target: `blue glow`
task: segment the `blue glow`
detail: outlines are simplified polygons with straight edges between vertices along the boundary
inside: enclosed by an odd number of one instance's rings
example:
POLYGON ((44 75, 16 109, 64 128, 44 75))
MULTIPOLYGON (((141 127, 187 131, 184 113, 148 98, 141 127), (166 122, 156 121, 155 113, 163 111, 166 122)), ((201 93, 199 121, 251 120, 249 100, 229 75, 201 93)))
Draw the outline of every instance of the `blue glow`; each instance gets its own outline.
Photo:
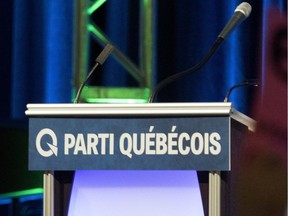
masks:
POLYGON ((1 199, 0 201, 0 205, 5 205, 12 204, 13 200, 12 202, 12 199, 1 199))
POLYGON ((27 1, 15 0, 14 4, 13 19, 13 59, 11 95, 11 114, 13 119, 20 119, 25 117, 24 113, 25 107, 27 103, 36 103, 71 102, 72 76, 72 70, 73 66, 72 62, 73 32, 73 1, 58 0, 42 1, 27 1))
MULTIPOLYGON (((117 46, 123 53, 127 53, 129 33, 129 26, 127 21, 129 16, 129 1, 125 0, 119 1, 108 1, 107 4, 107 29, 106 31, 109 38, 114 44, 117 44, 117 46)), ((108 71, 103 74, 103 83, 107 86, 127 86, 127 77, 123 74, 128 74, 125 70, 117 61, 113 61, 112 58, 108 58, 105 64, 105 71, 108 71), (117 79, 114 78, 117 77, 117 79)))
MULTIPOLYGON (((227 87, 231 87, 237 83, 236 74, 238 72, 237 69, 237 53, 234 51, 236 47, 237 49, 238 44, 236 42, 237 35, 236 34, 232 34, 229 39, 230 43, 229 47, 227 51, 228 55, 227 54, 228 58, 226 62, 226 71, 227 71, 226 75, 227 87)), ((233 101, 234 105, 236 104, 235 97, 236 99, 235 94, 231 94, 230 101, 233 101)))
POLYGON ((196 171, 76 171, 71 197, 69 211, 69 216, 84 215, 99 215, 112 216, 121 214, 127 216, 144 216, 148 215, 167 216, 171 215, 192 216, 190 215, 204 216, 201 196, 196 171))
POLYGON ((28 19, 22 18, 27 16, 28 13, 27 6, 23 1, 19 0, 15 0, 14 7, 14 14, 13 37, 13 57, 12 55, 13 63, 12 74, 11 109, 11 117, 16 119, 24 116, 25 99, 28 97, 28 91, 27 78, 26 76, 27 72, 27 68, 29 68, 29 61, 25 58, 22 57, 26 55, 28 50, 31 52, 31 48, 30 51, 27 43, 23 42, 28 40, 28 34, 23 34, 25 30, 29 31, 28 24, 28 19))
POLYGON ((38 194, 36 195, 24 196, 19 198, 19 202, 25 202, 29 201, 42 200, 43 199, 43 195, 42 194, 38 194))
POLYGON ((45 95, 47 103, 62 102, 71 102, 71 93, 72 85, 71 81, 72 75, 72 62, 73 30, 73 21, 72 16, 73 7, 73 3, 67 4, 67 1, 61 0, 53 1, 45 1, 47 8, 47 12, 49 15, 47 18, 47 24, 46 28, 47 36, 45 47, 46 46, 47 65, 46 70, 46 84, 45 95))
MULTIPOLYGON (((241 50, 241 48, 239 41, 239 31, 235 30, 227 37, 226 42, 230 44, 227 46, 227 50, 226 50, 228 58, 225 62, 225 69, 226 85, 228 89, 236 84, 242 82, 242 80, 238 76, 244 73, 240 70, 242 62, 239 59, 239 54, 241 54, 241 51, 239 52, 235 52, 235 50, 241 50)), ((243 104, 243 100, 239 103, 236 98, 242 98, 244 97, 240 95, 242 91, 234 91, 231 95, 229 101, 233 102, 233 106, 238 109, 239 104, 243 104)), ((234 11, 237 6, 236 2, 234 1, 230 1, 229 4, 230 11, 234 11)), ((227 20, 231 18, 231 13, 227 13, 227 20)))
POLYGON ((264 1, 263 4, 263 9, 262 24, 263 22, 262 29, 262 46, 261 63, 261 76, 262 74, 261 81, 262 79, 261 86, 262 90, 263 90, 265 86, 265 82, 263 82, 265 79, 265 61, 266 55, 265 57, 266 43, 267 39, 266 35, 267 27, 267 10, 269 3, 270 5, 269 1, 264 1))

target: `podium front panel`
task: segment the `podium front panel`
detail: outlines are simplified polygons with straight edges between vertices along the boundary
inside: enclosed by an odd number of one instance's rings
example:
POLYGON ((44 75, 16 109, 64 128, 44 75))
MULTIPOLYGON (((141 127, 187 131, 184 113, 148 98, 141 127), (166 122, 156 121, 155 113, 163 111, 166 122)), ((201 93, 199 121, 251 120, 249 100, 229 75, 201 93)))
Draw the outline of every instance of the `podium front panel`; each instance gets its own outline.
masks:
POLYGON ((138 117, 132 116, 92 117, 68 117, 64 118, 60 117, 45 118, 41 117, 32 117, 29 121, 29 169, 32 170, 226 170, 230 170, 230 116, 172 116, 168 115, 157 117, 152 116, 138 117))

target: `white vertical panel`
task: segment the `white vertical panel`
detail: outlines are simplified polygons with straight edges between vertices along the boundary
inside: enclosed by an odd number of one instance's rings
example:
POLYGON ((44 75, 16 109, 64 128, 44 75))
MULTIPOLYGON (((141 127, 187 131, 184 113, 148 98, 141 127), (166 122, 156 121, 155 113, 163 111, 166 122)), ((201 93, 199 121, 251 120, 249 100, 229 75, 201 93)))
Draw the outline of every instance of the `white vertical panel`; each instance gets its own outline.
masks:
POLYGON ((191 216, 204 216, 204 214, 200 192, 196 171, 76 171, 75 176, 69 210, 69 216, 83 215, 87 216, 91 215, 108 216, 136 216, 145 216, 149 215, 166 216, 172 215, 191 216))

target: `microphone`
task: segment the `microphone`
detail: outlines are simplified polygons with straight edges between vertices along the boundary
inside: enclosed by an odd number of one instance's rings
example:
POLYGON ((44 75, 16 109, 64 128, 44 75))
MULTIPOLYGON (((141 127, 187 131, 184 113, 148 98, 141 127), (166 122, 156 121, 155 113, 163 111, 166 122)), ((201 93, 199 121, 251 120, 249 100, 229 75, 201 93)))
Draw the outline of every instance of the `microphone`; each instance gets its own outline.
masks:
POLYGON ((243 21, 247 18, 248 18, 252 10, 252 8, 250 4, 246 2, 243 2, 239 5, 238 5, 234 12, 233 16, 231 17, 229 21, 221 32, 218 36, 224 39, 243 21))
POLYGON ((74 103, 79 103, 79 99, 82 92, 83 88, 87 83, 91 76, 99 65, 103 65, 103 64, 106 60, 113 50, 114 48, 111 44, 107 44, 105 47, 96 59, 95 62, 96 62, 95 64, 89 73, 85 80, 80 86, 77 92, 76 96, 74 100, 74 103))
POLYGON ((246 80, 231 87, 228 91, 225 97, 224 102, 228 102, 229 100, 230 95, 235 88, 242 87, 250 87, 248 86, 258 87, 260 85, 258 81, 259 80, 255 80, 254 79, 250 80, 246 80))
POLYGON ((218 36, 217 38, 208 52, 206 56, 205 56, 195 65, 191 68, 189 68, 183 71, 170 76, 165 79, 158 84, 152 93, 148 101, 148 103, 152 103, 153 102, 155 97, 161 89, 172 82, 173 82, 183 77, 191 74, 197 71, 208 62, 208 61, 216 51, 227 36, 230 33, 245 19, 250 15, 252 9, 249 3, 243 2, 236 8, 232 17, 218 36))

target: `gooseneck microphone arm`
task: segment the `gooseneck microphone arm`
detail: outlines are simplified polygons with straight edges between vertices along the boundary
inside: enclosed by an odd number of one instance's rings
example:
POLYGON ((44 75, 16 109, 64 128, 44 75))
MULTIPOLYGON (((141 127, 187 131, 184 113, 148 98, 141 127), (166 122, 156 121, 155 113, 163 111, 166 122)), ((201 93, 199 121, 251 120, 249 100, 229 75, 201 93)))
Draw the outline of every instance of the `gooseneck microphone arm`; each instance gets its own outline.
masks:
POLYGON ((260 85, 258 81, 258 80, 253 79, 251 80, 246 80, 231 87, 228 91, 225 97, 224 102, 228 102, 229 100, 229 98, 232 92, 235 88, 244 87, 250 87, 248 86, 258 87, 260 85))
POLYGON ((96 62, 92 69, 90 71, 84 82, 81 84, 78 90, 74 100, 74 103, 79 103, 80 96, 84 87, 87 83, 91 76, 99 65, 103 65, 103 64, 113 50, 114 48, 111 44, 107 44, 105 47, 96 59, 95 62, 96 62))
POLYGON ((208 53, 205 57, 201 59, 199 63, 198 63, 194 66, 182 72, 174 74, 174 75, 168 77, 159 83, 154 90, 151 95, 148 102, 151 103, 153 103, 155 97, 162 88, 175 81, 193 73, 197 71, 204 65, 205 65, 212 56, 216 51, 224 39, 220 37, 219 36, 210 49, 208 53))
POLYGON ((208 62, 208 61, 216 51, 226 37, 244 20, 250 15, 252 9, 249 3, 245 2, 244 2, 237 6, 237 7, 234 12, 233 16, 231 18, 220 33, 210 49, 207 55, 203 58, 194 66, 182 72, 173 75, 165 79, 158 84, 152 93, 150 97, 148 102, 151 103, 153 102, 155 97, 158 93, 159 91, 172 82, 191 74, 197 71, 208 62))
POLYGON ((90 71, 84 82, 82 83, 81 84, 78 90, 74 100, 74 103, 79 103, 80 96, 84 87, 87 83, 93 73, 100 64, 101 63, 96 62, 93 67, 90 71))

